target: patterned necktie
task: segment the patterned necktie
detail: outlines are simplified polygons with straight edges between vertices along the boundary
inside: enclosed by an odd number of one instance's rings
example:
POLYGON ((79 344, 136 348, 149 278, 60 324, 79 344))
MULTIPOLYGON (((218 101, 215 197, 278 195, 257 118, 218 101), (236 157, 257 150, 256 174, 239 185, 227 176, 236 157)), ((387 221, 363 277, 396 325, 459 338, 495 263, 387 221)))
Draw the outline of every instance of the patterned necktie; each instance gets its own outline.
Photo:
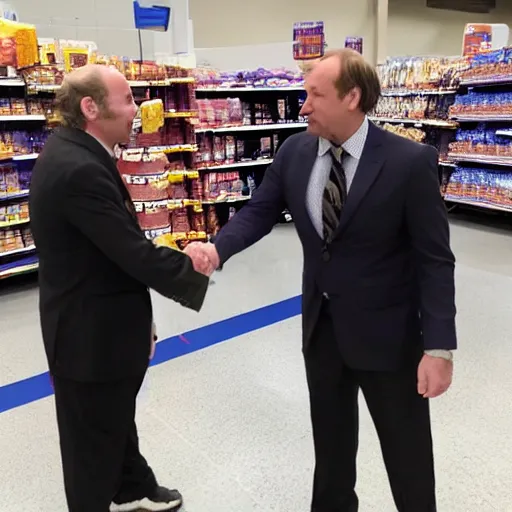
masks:
POLYGON ((345 172, 340 162, 343 154, 343 150, 340 146, 339 148, 331 148, 330 152, 332 163, 329 179, 324 191, 323 198, 323 216, 324 240, 328 243, 332 242, 333 235, 339 224, 343 207, 345 203, 347 195, 347 185, 345 172))

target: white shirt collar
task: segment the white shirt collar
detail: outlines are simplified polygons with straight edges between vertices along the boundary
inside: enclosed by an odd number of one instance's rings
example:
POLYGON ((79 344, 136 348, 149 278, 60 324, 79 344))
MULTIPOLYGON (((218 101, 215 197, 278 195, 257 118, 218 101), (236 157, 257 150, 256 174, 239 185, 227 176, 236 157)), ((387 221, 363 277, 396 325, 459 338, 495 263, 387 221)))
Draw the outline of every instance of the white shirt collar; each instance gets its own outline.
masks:
MULTIPOLYGON (((358 161, 361 157, 367 137, 369 125, 368 119, 366 115, 361 125, 358 129, 342 146, 343 150, 358 161)), ((318 152, 318 156, 322 156, 329 152, 333 144, 327 139, 320 137, 319 139, 318 152)))

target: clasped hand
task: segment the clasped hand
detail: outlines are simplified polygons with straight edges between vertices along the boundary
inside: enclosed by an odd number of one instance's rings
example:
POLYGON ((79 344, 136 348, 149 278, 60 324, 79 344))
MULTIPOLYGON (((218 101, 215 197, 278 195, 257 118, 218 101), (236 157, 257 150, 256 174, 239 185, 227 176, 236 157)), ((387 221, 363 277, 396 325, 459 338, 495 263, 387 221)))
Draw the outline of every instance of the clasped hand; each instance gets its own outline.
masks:
POLYGON ((218 253, 215 247, 212 243, 192 242, 185 247, 184 253, 191 258, 195 270, 209 277, 219 267, 220 261, 218 253))

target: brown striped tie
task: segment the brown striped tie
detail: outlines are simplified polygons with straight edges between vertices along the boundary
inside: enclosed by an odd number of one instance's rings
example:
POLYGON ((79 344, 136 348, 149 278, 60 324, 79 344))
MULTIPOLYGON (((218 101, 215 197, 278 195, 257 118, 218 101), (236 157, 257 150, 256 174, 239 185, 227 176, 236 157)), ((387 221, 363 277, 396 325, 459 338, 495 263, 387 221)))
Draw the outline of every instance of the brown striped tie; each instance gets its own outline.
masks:
POLYGON ((324 237, 325 243, 330 243, 339 224, 343 207, 345 203, 347 195, 347 189, 346 176, 341 161, 343 154, 343 150, 340 146, 339 148, 331 148, 330 154, 332 161, 331 170, 328 182, 324 190, 323 199, 323 217, 324 237))

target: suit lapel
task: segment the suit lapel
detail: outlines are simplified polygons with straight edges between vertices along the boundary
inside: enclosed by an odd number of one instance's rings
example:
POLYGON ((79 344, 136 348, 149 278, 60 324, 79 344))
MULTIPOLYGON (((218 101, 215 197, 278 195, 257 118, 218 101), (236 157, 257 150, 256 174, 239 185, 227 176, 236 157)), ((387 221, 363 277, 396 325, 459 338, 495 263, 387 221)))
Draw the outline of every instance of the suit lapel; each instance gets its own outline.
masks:
POLYGON ((385 162, 384 147, 382 139, 382 131, 370 122, 367 138, 346 202, 341 217, 340 223, 335 233, 335 237, 343 233, 349 224, 361 203, 367 194, 377 178, 385 162))
POLYGON ((297 197, 304 198, 301 202, 301 214, 304 219, 304 223, 313 233, 319 240, 322 240, 314 226, 307 208, 307 201, 308 189, 313 169, 318 153, 318 138, 311 136, 306 141, 298 150, 297 159, 297 169, 301 169, 297 174, 296 181, 298 188, 298 193, 297 197))

